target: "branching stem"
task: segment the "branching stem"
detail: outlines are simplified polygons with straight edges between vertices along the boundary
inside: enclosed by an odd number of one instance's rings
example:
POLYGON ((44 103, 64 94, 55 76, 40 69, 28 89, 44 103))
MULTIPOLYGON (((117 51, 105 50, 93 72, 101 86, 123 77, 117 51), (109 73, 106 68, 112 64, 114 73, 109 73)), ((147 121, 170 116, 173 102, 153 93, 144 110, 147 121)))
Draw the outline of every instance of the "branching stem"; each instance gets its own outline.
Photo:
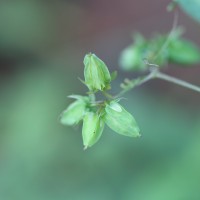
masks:
POLYGON ((126 88, 125 88, 119 93, 114 97, 116 98, 120 97, 124 94, 137 86, 139 86, 153 79, 161 79, 175 84, 189 89, 200 93, 200 87, 187 82, 174 77, 170 76, 159 71, 158 68, 154 68, 149 74, 141 78, 131 80, 127 86, 126 88))
MULTIPOLYGON (((124 86, 121 92, 113 98, 121 97, 124 93, 125 93, 129 91, 135 87, 143 84, 150 80, 155 79, 155 78, 164 80, 175 84, 192 90, 200 93, 200 87, 197 86, 189 83, 187 82, 174 77, 170 76, 159 71, 159 66, 154 64, 149 63, 147 59, 144 59, 145 64, 149 65, 150 69, 150 73, 147 75, 146 76, 131 80, 132 81, 126 82, 128 84, 124 85, 124 86)), ((175 12, 173 25, 172 29, 169 34, 167 39, 159 51, 154 58, 154 62, 157 58, 168 45, 172 37, 177 26, 178 20, 178 14, 179 13, 175 12)))

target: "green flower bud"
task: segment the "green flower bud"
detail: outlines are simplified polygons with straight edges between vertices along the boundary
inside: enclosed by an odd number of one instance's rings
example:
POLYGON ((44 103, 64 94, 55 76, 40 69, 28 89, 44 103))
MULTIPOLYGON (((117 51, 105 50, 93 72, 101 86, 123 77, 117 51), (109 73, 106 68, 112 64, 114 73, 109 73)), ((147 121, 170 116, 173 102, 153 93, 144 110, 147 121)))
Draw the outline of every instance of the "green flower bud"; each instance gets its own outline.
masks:
POLYGON ((108 69, 105 63, 101 60, 94 54, 90 54, 87 54, 84 59, 84 66, 85 64, 84 72, 85 82, 89 89, 93 91, 100 90, 102 91, 110 88, 111 77, 108 69))
POLYGON ((102 121, 100 117, 97 113, 89 112, 84 116, 83 122, 82 135, 83 139, 84 149, 87 149, 85 148, 90 147, 96 143, 99 139, 102 133, 104 128, 104 124, 103 119, 102 121))
POLYGON ((87 101, 86 97, 76 96, 72 96, 72 98, 78 97, 78 100, 77 100, 68 106, 68 107, 61 115, 61 117, 60 122, 65 125, 74 125, 78 123, 79 121, 83 119, 85 113, 86 107, 86 102, 85 100, 84 102, 84 97, 87 101))
POLYGON ((118 103, 114 101, 113 101, 109 103, 111 104, 107 104, 105 108, 105 111, 106 113, 104 117, 105 123, 113 130, 118 133, 122 135, 133 137, 137 137, 140 136, 140 131, 138 126, 135 120, 132 115, 128 112, 118 103))

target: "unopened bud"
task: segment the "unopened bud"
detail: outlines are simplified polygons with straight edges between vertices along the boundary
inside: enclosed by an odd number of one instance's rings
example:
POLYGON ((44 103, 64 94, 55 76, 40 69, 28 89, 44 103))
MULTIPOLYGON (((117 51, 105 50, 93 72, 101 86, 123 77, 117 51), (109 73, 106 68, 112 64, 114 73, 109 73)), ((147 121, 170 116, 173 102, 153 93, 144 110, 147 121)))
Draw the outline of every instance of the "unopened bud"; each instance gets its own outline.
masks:
POLYGON ((85 64, 84 72, 85 82, 89 89, 93 91, 100 90, 102 91, 110 88, 110 86, 111 78, 110 73, 105 63, 101 60, 94 54, 90 54, 92 53, 88 54, 87 54, 84 59, 84 66, 85 64))
POLYGON ((103 131, 104 127, 104 123, 101 119, 97 113, 89 112, 85 114, 83 121, 82 135, 83 139, 84 149, 87 149, 85 148, 90 147, 96 143, 99 139, 103 131))

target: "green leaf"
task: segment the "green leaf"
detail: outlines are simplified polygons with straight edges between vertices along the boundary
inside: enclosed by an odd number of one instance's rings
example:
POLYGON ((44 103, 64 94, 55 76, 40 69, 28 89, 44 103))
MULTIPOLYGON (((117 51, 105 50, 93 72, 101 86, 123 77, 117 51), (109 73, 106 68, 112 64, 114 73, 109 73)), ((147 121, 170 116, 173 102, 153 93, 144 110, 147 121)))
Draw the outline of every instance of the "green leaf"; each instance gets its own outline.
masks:
POLYGON ((109 103, 111 104, 107 104, 105 108, 105 111, 106 113, 104 117, 105 123, 113 130, 119 134, 131 137, 136 137, 140 136, 140 131, 138 126, 135 120, 132 115, 123 108, 120 104, 115 101, 113 101, 109 103))
POLYGON ((200 52, 199 48, 192 43, 186 40, 182 39, 174 39, 176 40, 171 41, 168 48, 169 49, 168 54, 169 52, 169 61, 175 63, 188 65, 193 64, 200 62, 200 52))
POLYGON ((194 19, 200 23, 200 0, 177 0, 177 2, 183 10, 185 12, 189 15, 194 19))
POLYGON ((83 120, 83 124, 82 133, 84 148, 85 150, 88 147, 90 147, 96 143, 100 138, 104 128, 104 122, 103 122, 98 114, 93 112, 87 112, 83 120))

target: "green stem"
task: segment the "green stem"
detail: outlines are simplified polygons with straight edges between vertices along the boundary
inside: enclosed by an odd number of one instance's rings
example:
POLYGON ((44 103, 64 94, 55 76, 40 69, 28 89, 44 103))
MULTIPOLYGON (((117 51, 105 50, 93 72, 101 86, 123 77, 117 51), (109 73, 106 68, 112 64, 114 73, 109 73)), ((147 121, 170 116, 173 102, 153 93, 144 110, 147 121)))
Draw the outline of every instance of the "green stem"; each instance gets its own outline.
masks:
POLYGON ((108 93, 104 91, 102 91, 102 94, 108 99, 113 99, 113 96, 108 93))
POLYGON ((171 40, 174 36, 173 36, 175 31, 176 31, 177 26, 178 22, 178 12, 175 12, 174 15, 173 25, 171 30, 166 40, 162 46, 161 47, 157 54, 154 56, 153 61, 155 62, 158 57, 159 57, 162 52, 163 54, 163 50, 165 50, 168 46, 171 40))
POLYGON ((157 78, 173 83, 181 86, 192 90, 198 92, 200 92, 200 87, 197 86, 189 83, 185 81, 178 79, 174 77, 172 77, 163 73, 159 72, 157 72, 156 75, 155 79, 156 78, 157 78))
POLYGON ((129 91, 137 86, 139 86, 150 80, 155 78, 157 71, 157 69, 153 70, 152 69, 151 73, 150 73, 147 75, 143 77, 139 77, 138 79, 134 79, 130 81, 127 87, 125 88, 114 97, 114 98, 118 98, 122 96, 129 91))
POLYGON ((189 89, 200 93, 200 87, 197 86, 189 83, 185 81, 179 79, 165 74, 160 72, 157 68, 154 68, 149 74, 142 78, 132 80, 128 85, 128 86, 115 96, 115 98, 121 97, 124 94, 132 89, 137 86, 139 86, 153 79, 158 78, 156 79, 161 79, 175 84, 189 89))

